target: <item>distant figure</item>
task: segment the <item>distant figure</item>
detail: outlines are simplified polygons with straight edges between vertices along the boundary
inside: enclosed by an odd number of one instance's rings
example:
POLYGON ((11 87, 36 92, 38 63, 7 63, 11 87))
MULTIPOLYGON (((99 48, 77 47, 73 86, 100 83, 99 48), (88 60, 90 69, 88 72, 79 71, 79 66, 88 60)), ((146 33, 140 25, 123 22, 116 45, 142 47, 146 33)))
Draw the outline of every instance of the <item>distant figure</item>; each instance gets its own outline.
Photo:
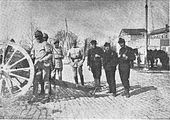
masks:
POLYGON ((168 71, 169 67, 169 58, 168 54, 164 51, 162 50, 158 50, 157 53, 157 59, 158 57, 162 65, 162 69, 167 69, 168 71))
POLYGON ((119 72, 122 83, 125 89, 125 91, 123 95, 125 95, 128 99, 130 96, 129 90, 130 88, 129 80, 130 72, 130 62, 131 60, 135 60, 135 57, 133 53, 132 48, 129 47, 125 45, 125 40, 123 38, 119 38, 119 41, 118 42, 121 48, 120 47, 119 54, 119 72))
POLYGON ((154 67, 154 54, 153 50, 147 50, 147 58, 148 64, 151 69, 154 67))
POLYGON ((153 52, 154 60, 155 65, 157 68, 158 61, 158 57, 157 56, 158 50, 156 48, 153 52))
POLYGON ((53 59, 54 71, 53 69, 55 79, 60 80, 62 80, 62 76, 63 64, 62 60, 64 57, 62 49, 59 45, 59 41, 60 43, 59 39, 56 39, 54 42, 53 55, 53 59))
POLYGON ((106 75, 107 82, 109 85, 109 93, 112 93, 115 98, 116 96, 116 85, 115 76, 116 68, 118 60, 118 57, 116 52, 111 49, 110 45, 111 44, 106 42, 104 45, 105 51, 104 50, 103 61, 103 65, 106 75))
POLYGON ((82 59, 84 63, 83 55, 80 48, 78 47, 77 46, 77 40, 73 40, 72 43, 72 48, 68 51, 67 56, 70 62, 70 64, 72 67, 73 72, 74 74, 74 78, 76 85, 77 88, 79 86, 78 81, 78 76, 77 74, 79 73, 80 78, 81 82, 81 85, 84 86, 84 79, 82 65, 83 67, 82 61, 82 59))
POLYGON ((90 69, 93 74, 95 85, 96 88, 100 89, 100 81, 102 66, 102 60, 104 52, 103 49, 97 46, 95 45, 97 45, 97 41, 95 40, 93 40, 90 42, 92 46, 92 48, 88 50, 87 66, 89 66, 89 71, 90 69))

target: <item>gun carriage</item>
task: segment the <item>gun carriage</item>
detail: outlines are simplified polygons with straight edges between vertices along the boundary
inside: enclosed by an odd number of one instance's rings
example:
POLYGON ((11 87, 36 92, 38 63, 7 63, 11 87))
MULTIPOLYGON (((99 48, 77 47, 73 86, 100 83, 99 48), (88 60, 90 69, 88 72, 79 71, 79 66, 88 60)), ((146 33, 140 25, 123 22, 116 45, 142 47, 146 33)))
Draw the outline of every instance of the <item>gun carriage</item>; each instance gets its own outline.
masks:
POLYGON ((26 93, 32 84, 34 77, 34 65, 29 55, 26 51, 25 49, 24 49, 20 46, 14 43, 1 43, 0 46, 0 97, 4 97, 8 96, 12 97, 16 97, 20 95, 22 95, 26 93))

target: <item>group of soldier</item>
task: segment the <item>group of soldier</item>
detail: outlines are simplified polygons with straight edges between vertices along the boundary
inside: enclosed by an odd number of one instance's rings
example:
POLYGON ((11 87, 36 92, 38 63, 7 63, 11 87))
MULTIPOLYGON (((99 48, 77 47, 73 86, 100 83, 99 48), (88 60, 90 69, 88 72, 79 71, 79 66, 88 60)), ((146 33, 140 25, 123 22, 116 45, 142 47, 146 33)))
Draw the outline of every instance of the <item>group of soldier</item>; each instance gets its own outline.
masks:
MULTIPOLYGON (((109 86, 109 93, 112 93, 115 98, 116 96, 116 89, 115 72, 118 64, 118 68, 123 87, 124 86, 125 89, 124 94, 127 98, 130 97, 129 91, 130 85, 129 86, 130 65, 130 61, 135 59, 135 57, 133 53, 132 52, 132 48, 129 47, 125 45, 125 40, 121 38, 120 37, 118 42, 121 48, 118 55, 113 49, 112 51, 110 43, 106 42, 104 45, 104 49, 101 49, 103 48, 97 46, 97 41, 92 39, 91 43, 90 41, 91 47, 88 51, 87 56, 87 65, 92 73, 94 78, 95 88, 100 89, 101 88, 100 81, 102 71, 102 67, 104 68, 106 75, 107 82, 109 86)), ((59 39, 55 39, 52 45, 47 42, 48 38, 48 35, 44 33, 44 34, 40 31, 38 29, 35 33, 35 38, 36 40, 34 44, 31 52, 31 56, 34 61, 35 71, 35 78, 33 84, 33 96, 31 100, 29 101, 35 101, 38 94, 45 96, 43 100, 42 98, 42 102, 48 102, 50 99, 50 93, 51 85, 50 81, 51 77, 51 73, 53 73, 55 79, 62 80, 62 76, 63 64, 62 60, 64 57, 62 49, 63 48, 59 46, 59 39), (38 91, 38 87, 40 83, 41 88, 41 92, 39 94, 38 91)), ((80 85, 78 81, 78 75, 79 73, 81 84, 81 86, 84 86, 84 82, 83 69, 82 67, 85 60, 85 54, 81 52, 83 51, 77 46, 77 41, 73 39, 72 44, 72 48, 68 51, 67 55, 70 65, 71 65, 74 76, 76 87, 80 86, 80 85)))

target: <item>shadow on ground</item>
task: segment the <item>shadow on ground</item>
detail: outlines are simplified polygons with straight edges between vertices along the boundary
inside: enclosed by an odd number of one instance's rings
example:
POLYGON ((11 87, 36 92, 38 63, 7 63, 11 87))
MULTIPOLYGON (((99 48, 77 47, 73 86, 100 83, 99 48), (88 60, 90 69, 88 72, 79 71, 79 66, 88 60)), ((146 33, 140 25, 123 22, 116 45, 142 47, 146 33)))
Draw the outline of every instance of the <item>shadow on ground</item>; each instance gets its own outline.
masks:
POLYGON ((147 87, 142 87, 138 89, 133 90, 135 91, 130 92, 131 96, 136 95, 149 91, 153 90, 157 90, 157 88, 153 86, 145 86, 147 87))
MULTIPOLYGON (((148 86, 142 87, 139 85, 133 85, 135 86, 130 86, 130 95, 132 96, 136 95, 149 91, 153 90, 157 90, 157 88, 153 86, 148 86)), ((124 92, 124 88, 121 88, 121 89, 117 91, 118 95, 125 93, 124 92)), ((119 87, 123 87, 122 84, 118 84, 117 87, 118 88, 119 87)))
MULTIPOLYGON (((76 87, 74 83, 72 83, 64 81, 57 81, 52 85, 56 85, 56 88, 52 88, 53 93, 51 93, 50 102, 65 101, 78 98, 81 97, 93 97, 97 98, 102 97, 106 97, 112 95, 111 93, 107 94, 107 91, 109 91, 109 87, 107 86, 107 82, 104 82, 100 85, 102 85, 102 87, 101 91, 96 92, 94 96, 94 94, 90 94, 94 91, 93 83, 86 83, 85 86, 82 86, 76 87)), ((139 85, 135 85, 130 87, 130 92, 131 96, 137 95, 151 90, 156 90, 157 88, 153 86, 150 86, 142 87, 139 85)), ((31 99, 32 93, 32 87, 25 95, 18 98, 17 101, 27 101, 31 99)), ((117 97, 118 95, 122 95, 124 92, 124 86, 123 88, 122 84, 116 84, 117 93, 117 97)), ((35 103, 40 102, 43 98, 45 96, 38 96, 36 99, 35 103)))

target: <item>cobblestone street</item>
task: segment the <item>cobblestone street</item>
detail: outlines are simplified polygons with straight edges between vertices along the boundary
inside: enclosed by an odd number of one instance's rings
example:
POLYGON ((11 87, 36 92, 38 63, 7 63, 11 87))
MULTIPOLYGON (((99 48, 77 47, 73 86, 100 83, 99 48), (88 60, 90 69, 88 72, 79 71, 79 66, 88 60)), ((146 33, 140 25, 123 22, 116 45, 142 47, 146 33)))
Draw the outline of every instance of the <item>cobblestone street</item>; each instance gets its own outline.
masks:
MULTIPOLYGON (((130 92, 131 96, 130 99, 120 95, 123 91, 123 88, 121 84, 119 76, 118 71, 116 72, 117 92, 118 96, 114 97, 107 93, 108 89, 106 82, 104 71, 102 77, 102 84, 104 87, 102 91, 97 93, 96 92, 96 96, 92 96, 87 93, 80 90, 72 89, 74 88, 57 87, 55 91, 54 101, 45 104, 37 103, 32 104, 28 104, 26 99, 30 96, 26 95, 17 99, 13 100, 9 100, 1 99, 2 106, 0 108, 0 119, 51 119, 112 119, 170 119, 170 103, 169 105, 170 99, 170 83, 169 79, 170 77, 169 72, 166 71, 153 73, 154 72, 147 72, 143 71, 131 70, 131 74, 130 79, 131 88, 130 92)), ((70 66, 66 65, 63 72, 63 80, 74 83, 70 70, 71 70, 70 66)), ((92 81, 93 81, 91 73, 90 73, 85 66, 84 72, 86 83, 85 85, 92 85, 92 81)))

